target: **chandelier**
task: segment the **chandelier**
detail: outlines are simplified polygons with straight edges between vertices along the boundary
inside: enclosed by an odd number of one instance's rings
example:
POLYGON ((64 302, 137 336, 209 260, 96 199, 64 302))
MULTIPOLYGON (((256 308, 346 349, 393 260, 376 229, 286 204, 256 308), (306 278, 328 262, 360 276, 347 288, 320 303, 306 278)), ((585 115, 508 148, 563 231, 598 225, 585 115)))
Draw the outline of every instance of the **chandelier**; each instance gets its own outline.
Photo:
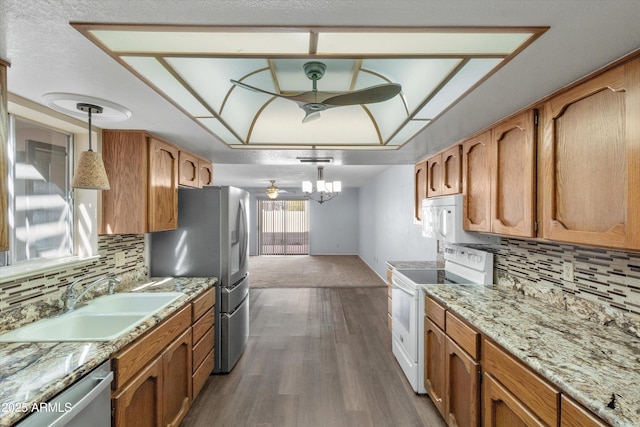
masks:
POLYGON ((330 181, 328 182, 324 180, 323 171, 323 166, 318 166, 318 178, 316 182, 315 191, 311 181, 303 181, 302 185, 302 189, 306 197, 321 204, 334 198, 341 192, 341 181, 330 181))

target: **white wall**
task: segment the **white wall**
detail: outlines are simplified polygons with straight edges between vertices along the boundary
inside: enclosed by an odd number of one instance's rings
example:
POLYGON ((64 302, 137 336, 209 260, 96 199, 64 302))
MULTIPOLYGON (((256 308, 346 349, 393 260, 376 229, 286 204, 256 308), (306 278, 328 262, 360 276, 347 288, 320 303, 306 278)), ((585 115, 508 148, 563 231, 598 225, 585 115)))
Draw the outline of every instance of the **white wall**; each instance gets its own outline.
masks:
POLYGON ((386 280, 386 261, 435 260, 437 255, 437 246, 435 240, 422 237, 420 226, 413 224, 413 177, 414 165, 403 165, 390 168, 359 189, 359 256, 379 275, 386 280))
MULTIPOLYGON (((359 216, 359 189, 345 188, 336 198, 321 205, 314 201, 310 201, 309 224, 310 231, 309 242, 311 255, 358 254, 359 230, 358 224, 359 216)), ((250 193, 250 255, 257 255, 258 251, 257 242, 258 231, 257 226, 257 199, 265 197, 264 188, 246 188, 250 193)), ((295 191, 300 189, 287 189, 293 196, 280 196, 284 198, 295 198, 295 191)))

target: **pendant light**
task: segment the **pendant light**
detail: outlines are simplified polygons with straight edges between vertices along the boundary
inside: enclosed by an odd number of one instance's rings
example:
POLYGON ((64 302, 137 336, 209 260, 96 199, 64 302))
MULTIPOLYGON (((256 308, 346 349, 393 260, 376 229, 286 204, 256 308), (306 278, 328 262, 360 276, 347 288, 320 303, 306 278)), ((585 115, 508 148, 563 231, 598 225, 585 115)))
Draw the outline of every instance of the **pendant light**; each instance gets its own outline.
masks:
POLYGON ((72 187, 80 189, 109 190, 110 186, 102 158, 100 154, 92 150, 92 114, 102 114, 103 108, 94 104, 82 103, 77 103, 77 109, 88 114, 89 146, 89 150, 81 153, 75 173, 73 178, 72 187))

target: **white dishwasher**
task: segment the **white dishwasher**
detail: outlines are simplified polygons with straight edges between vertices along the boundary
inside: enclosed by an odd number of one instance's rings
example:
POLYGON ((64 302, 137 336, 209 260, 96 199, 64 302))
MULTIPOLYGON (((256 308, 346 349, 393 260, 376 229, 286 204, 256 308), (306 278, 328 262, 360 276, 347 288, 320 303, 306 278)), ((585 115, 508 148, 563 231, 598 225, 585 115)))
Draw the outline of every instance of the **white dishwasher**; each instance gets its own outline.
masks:
POLYGON ((64 426, 73 427, 111 427, 111 404, 110 393, 113 374, 110 370, 110 362, 108 360, 44 404, 41 411, 34 412, 15 426, 18 427, 60 427, 64 426))

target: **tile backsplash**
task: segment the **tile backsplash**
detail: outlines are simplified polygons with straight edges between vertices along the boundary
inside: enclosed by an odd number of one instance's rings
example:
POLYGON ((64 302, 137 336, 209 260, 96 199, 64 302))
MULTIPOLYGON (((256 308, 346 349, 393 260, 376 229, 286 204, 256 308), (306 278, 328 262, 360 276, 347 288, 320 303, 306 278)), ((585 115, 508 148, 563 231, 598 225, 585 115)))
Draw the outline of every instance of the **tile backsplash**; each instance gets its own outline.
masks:
MULTIPOLYGON (((99 259, 89 263, 33 275, 29 277, 23 277, 17 280, 0 283, 0 318, 10 313, 14 321, 26 316, 25 311, 37 311, 41 314, 61 309, 63 302, 63 294, 67 286, 78 278, 86 278, 83 284, 107 275, 115 275, 121 278, 124 283, 136 280, 147 275, 147 268, 145 262, 145 250, 144 235, 109 235, 99 236, 98 245, 99 259), (125 261, 116 266, 116 253, 121 253, 125 261)), ((12 327, 18 326, 12 323, 12 327)), ((0 324, 0 330, 4 328, 0 324)))
POLYGON ((485 249, 494 253, 494 280, 497 285, 509 287, 570 311, 584 318, 603 324, 614 324, 628 333, 640 337, 640 253, 636 253, 550 242, 503 238, 500 246, 485 249), (563 280, 563 262, 572 262, 574 269, 574 281, 563 280))

